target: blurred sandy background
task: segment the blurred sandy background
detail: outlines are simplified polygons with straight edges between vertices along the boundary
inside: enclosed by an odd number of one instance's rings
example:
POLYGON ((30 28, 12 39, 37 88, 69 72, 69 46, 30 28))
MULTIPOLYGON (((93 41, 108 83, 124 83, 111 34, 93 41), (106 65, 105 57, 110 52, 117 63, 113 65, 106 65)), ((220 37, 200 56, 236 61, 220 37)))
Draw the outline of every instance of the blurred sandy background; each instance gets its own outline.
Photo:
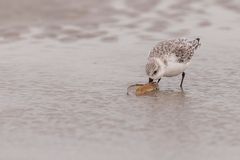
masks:
POLYGON ((112 0, 0 0, 0 160, 7 160, 80 160, 157 160, 161 159, 168 160, 239 160, 240 156, 240 111, 239 106, 240 84, 239 63, 240 55, 239 50, 240 36, 240 1, 234 0, 112 0), (176 77, 162 80, 160 84, 160 90, 155 96, 137 97, 126 95, 126 90, 129 85, 139 82, 143 83, 147 81, 144 68, 149 50, 159 41, 163 39, 182 37, 200 37, 202 45, 194 56, 192 65, 186 72, 183 93, 179 87, 180 77, 176 77))

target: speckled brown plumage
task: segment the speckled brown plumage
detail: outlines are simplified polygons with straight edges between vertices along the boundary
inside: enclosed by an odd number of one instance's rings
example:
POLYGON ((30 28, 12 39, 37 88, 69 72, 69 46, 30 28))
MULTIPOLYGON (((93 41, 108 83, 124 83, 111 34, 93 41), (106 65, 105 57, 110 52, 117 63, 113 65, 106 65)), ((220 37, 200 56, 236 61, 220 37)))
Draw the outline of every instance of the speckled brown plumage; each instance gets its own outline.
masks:
POLYGON ((177 62, 182 63, 186 63, 190 61, 194 53, 195 49, 200 45, 199 40, 198 38, 197 38, 193 40, 189 40, 185 38, 180 38, 178 39, 161 41, 150 51, 149 58, 154 57, 158 57, 162 59, 167 59, 169 56, 174 55, 176 56, 177 60, 177 62))

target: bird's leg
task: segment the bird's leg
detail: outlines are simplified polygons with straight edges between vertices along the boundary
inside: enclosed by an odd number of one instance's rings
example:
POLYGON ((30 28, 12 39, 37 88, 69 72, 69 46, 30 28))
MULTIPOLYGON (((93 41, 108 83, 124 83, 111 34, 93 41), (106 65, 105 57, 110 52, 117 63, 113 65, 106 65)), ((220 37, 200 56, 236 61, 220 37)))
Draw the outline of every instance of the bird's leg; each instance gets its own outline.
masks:
POLYGON ((158 79, 157 83, 159 83, 161 79, 162 78, 158 79))
POLYGON ((182 73, 182 78, 180 86, 182 88, 183 81, 185 76, 185 72, 182 73))

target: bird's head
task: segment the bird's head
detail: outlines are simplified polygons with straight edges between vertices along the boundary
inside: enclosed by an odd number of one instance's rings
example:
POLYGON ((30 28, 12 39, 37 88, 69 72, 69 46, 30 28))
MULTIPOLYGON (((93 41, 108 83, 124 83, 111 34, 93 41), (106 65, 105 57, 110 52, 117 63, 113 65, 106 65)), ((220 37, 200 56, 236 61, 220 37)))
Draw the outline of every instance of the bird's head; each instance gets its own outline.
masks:
POLYGON ((165 71, 165 67, 164 62, 163 62, 158 58, 156 58, 152 57, 154 58, 149 58, 145 68, 146 70, 146 74, 147 74, 149 78, 149 82, 154 82, 152 81, 156 80, 160 79, 163 75, 165 71))

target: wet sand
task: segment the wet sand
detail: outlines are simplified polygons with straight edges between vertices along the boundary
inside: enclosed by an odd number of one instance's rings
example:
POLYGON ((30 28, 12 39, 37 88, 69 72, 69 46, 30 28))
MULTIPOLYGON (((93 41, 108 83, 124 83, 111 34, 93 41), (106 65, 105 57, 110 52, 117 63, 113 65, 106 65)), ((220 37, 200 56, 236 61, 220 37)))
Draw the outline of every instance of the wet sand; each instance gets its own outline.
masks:
POLYGON ((131 1, 105 0, 100 3, 96 0, 87 1, 67 0, 51 1, 24 0, 20 3, 16 0, 0 2, 0 121, 0 159, 9 160, 30 160, 75 159, 94 160, 98 159, 129 160, 156 160, 160 159, 195 160, 207 159, 212 160, 239 159, 240 155, 240 110, 239 106, 240 84, 239 67, 240 51, 240 28, 240 2, 232 0, 200 1, 186 0, 176 1, 160 1, 155 0, 147 1, 131 1), (136 83, 142 83, 147 81, 144 68, 149 51, 159 40, 180 37, 201 37, 202 45, 194 56, 192 64, 186 72, 183 92, 179 87, 181 76, 172 78, 163 78, 160 83, 160 91, 153 96, 136 97, 127 95, 126 90, 129 85, 136 83))

